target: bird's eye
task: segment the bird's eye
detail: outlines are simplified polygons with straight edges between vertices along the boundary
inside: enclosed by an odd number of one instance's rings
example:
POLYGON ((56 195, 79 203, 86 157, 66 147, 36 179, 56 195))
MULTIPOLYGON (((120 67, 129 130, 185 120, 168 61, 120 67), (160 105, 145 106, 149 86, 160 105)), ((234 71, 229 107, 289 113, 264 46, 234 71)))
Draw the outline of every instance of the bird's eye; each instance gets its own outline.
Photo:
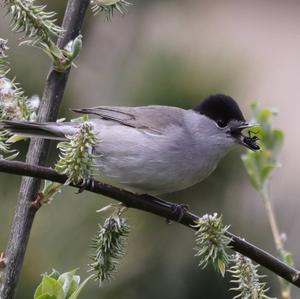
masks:
POLYGON ((218 120, 217 123, 218 127, 223 128, 227 126, 227 123, 223 120, 218 120))

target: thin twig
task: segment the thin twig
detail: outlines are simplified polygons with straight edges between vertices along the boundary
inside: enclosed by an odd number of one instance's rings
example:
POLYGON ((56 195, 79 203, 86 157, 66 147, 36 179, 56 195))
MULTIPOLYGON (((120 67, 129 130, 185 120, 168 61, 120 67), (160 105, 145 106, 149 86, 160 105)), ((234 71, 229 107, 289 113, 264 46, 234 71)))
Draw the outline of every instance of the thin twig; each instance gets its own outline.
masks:
MULTIPOLYGON (((174 211, 174 205, 161 199, 149 195, 141 196, 135 194, 100 182, 94 182, 93 186, 88 186, 86 190, 99 194, 110 197, 123 203, 129 207, 145 211, 174 221, 178 221, 178 216, 174 211)), ((300 287, 300 271, 284 263, 267 252, 229 232, 226 235, 232 239, 230 245, 232 249, 244 255, 295 285, 295 286, 300 287)), ((0 163, 0 172, 3 172, 18 175, 37 177, 41 179, 45 179, 63 184, 68 179, 67 176, 60 174, 50 168, 38 166, 30 165, 22 162, 1 160, 0 163)), ((195 222, 199 217, 186 210, 178 222, 193 229, 195 222)), ((80 185, 73 185, 73 187, 80 188, 80 185)))
MULTIPOLYGON (((286 261, 286 254, 287 252, 284 247, 284 243, 280 234, 279 228, 276 219, 274 211, 271 202, 268 186, 261 192, 261 196, 266 210, 266 212, 270 224, 271 230, 276 247, 277 250, 281 258, 281 260, 286 261)), ((291 294, 290 285, 286 283, 283 279, 279 278, 279 280, 281 288, 281 295, 282 299, 289 299, 291 298, 291 294)))
MULTIPOLYGON (((7 263, 3 273, 0 288, 0 299, 13 299, 16 286, 18 282, 19 276, 23 263, 25 253, 30 233, 36 210, 30 203, 36 199, 40 184, 40 180, 31 178, 23 178, 20 189, 18 201, 14 215, 7 248, 5 254, 7 263)), ((38 115, 38 121, 52 121, 56 120, 60 103, 63 96, 69 73, 69 69, 65 72, 59 72, 55 71, 53 66, 51 66, 45 86, 42 100, 38 115)), ((90 0, 69 0, 67 6, 62 26, 64 30, 64 34, 59 39, 57 43, 58 47, 62 48, 70 41, 79 35, 82 25, 86 10, 89 4, 90 0)), ((29 163, 41 165, 45 164, 49 147, 49 141, 40 140, 31 140, 26 160, 29 163)))

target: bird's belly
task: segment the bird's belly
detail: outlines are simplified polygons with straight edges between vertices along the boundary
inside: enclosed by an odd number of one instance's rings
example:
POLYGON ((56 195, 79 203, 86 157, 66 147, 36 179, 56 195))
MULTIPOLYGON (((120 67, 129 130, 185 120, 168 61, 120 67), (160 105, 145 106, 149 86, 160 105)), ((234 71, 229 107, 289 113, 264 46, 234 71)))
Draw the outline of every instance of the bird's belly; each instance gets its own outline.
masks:
POLYGON ((100 178, 103 182, 140 194, 159 194, 168 193, 184 189, 197 183, 204 179, 215 168, 207 165, 206 161, 197 161, 197 162, 186 159, 179 153, 169 153, 163 150, 159 151, 149 148, 132 148, 128 147, 125 151, 123 145, 121 149, 112 151, 102 154, 97 158, 96 163, 98 167, 100 178))
POLYGON ((180 173, 180 169, 177 170, 173 168, 172 170, 169 169, 165 162, 155 166, 151 163, 146 161, 142 164, 127 160, 126 165, 108 161, 104 162, 100 168, 100 179, 102 178, 104 182, 108 183, 121 188, 137 193, 142 194, 146 193, 151 194, 159 194, 172 192, 186 188, 194 184, 199 181, 199 177, 192 177, 187 175, 183 175, 180 173))
POLYGON ((93 150, 97 157, 96 161, 99 179, 106 183, 140 194, 160 194, 174 192, 191 186, 207 177, 216 165, 215 161, 212 163, 197 153, 187 153, 186 149, 190 147, 186 145, 182 146, 180 139, 176 142, 168 138, 174 138, 171 134, 163 135, 148 134, 127 128, 123 127, 121 131, 110 132, 108 131, 100 131, 101 143, 93 150))

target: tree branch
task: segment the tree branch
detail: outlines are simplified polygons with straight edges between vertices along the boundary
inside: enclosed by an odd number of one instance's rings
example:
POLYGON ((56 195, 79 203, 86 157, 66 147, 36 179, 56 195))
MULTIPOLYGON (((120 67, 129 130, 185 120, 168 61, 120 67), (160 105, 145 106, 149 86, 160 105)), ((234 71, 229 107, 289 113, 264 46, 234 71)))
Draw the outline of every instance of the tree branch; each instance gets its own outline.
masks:
MULTIPOLYGON (((92 186, 88 186, 86 190, 99 194, 110 197, 123 203, 127 206, 136 209, 146 211, 151 213, 180 223, 190 228, 195 229, 193 226, 199 217, 191 212, 185 211, 178 222, 178 217, 174 211, 174 205, 161 199, 148 195, 144 195, 140 196, 130 192, 99 182, 95 182, 92 186)), ((263 250, 233 234, 229 232, 226 235, 232 239, 230 245, 232 249, 246 256, 298 287, 300 287, 300 271, 284 263, 275 257, 263 250)), ((0 172, 39 178, 57 182, 63 184, 67 180, 67 176, 58 173, 52 169, 40 166, 36 166, 16 161, 12 161, 0 160, 0 172)), ((72 184, 71 186, 78 188, 81 186, 72 184)))
MULTIPOLYGON (((40 185, 40 180, 31 178, 23 178, 20 189, 18 201, 14 215, 8 243, 6 251, 6 257, 7 265, 3 274, 0 289, 0 299, 9 299, 13 298, 16 286, 19 278, 30 233, 36 210, 32 207, 31 202, 34 201, 40 185)), ((38 115, 38 121, 42 122, 47 121, 55 121, 57 118, 58 111, 64 92, 70 70, 63 72, 59 72, 55 71, 53 66, 51 66, 47 79, 38 115)), ((58 40, 57 45, 61 48, 65 46, 68 42, 79 35, 82 25, 86 10, 89 4, 90 0, 69 0, 67 6, 62 26, 64 30, 64 34, 58 40)), ((32 164, 44 165, 46 161, 49 147, 49 141, 40 139, 38 140, 32 140, 30 143, 26 161, 32 164)))

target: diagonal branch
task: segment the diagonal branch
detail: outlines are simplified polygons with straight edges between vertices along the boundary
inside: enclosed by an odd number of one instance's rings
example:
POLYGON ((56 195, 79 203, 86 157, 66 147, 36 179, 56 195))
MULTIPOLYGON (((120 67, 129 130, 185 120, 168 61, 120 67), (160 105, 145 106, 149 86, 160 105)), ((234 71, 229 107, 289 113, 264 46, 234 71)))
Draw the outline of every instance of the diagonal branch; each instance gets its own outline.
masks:
MULTIPOLYGON (((30 233, 36 210, 32 207, 31 203, 35 198, 40 186, 40 180, 26 177, 22 181, 19 194, 18 202, 15 211, 6 252, 6 256, 7 266, 2 274, 2 278, 0 286, 0 298, 3 299, 13 298, 18 281, 23 262, 26 249, 30 233)), ((55 71, 53 66, 51 66, 47 79, 38 115, 38 121, 55 121, 57 118, 58 110, 64 93, 70 69, 65 72, 59 72, 55 71)), ((67 6, 62 26, 64 30, 63 36, 59 38, 57 43, 58 47, 62 48, 71 40, 78 36, 80 32, 87 7, 88 7, 90 0, 69 0, 67 6)), ((26 160, 28 163, 41 165, 45 165, 50 142, 40 139, 38 140, 32 140, 30 144, 26 160)))
MULTIPOLYGON (((94 182, 93 186, 88 186, 86 190, 99 194, 110 197, 123 203, 129 207, 149 212, 156 215, 175 221, 178 221, 178 216, 174 211, 174 205, 161 199, 148 195, 144 196, 140 196, 130 192, 99 182, 94 182)), ((230 245, 232 249, 246 256, 298 287, 300 287, 300 271, 284 263, 267 252, 229 232, 226 235, 232 239, 230 245)), ((12 161, 0 160, 0 172, 40 178, 64 184, 67 179, 67 176, 60 174, 50 168, 40 166, 36 166, 16 161, 12 161)), ((178 222, 190 228, 195 229, 193 226, 199 217, 191 212, 185 211, 178 222)), ((70 185, 78 188, 81 186, 72 184, 70 185)))

